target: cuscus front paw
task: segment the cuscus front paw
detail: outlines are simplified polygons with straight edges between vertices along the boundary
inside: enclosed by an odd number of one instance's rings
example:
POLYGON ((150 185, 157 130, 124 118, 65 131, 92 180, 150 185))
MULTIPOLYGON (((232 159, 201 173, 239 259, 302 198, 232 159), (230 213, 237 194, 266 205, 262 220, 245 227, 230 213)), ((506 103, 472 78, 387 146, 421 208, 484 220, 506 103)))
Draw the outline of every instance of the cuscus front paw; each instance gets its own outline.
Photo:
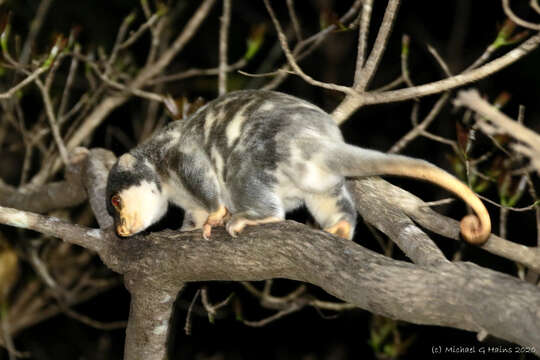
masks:
POLYGON ((232 218, 227 222, 226 227, 227 232, 233 237, 237 237, 240 232, 242 232, 245 227, 254 225, 263 224, 282 221, 283 219, 273 216, 261 219, 250 219, 240 216, 232 216, 232 218))
POLYGON ((323 230, 327 232, 342 238, 349 239, 353 238, 352 237, 352 230, 353 228, 351 224, 346 220, 341 220, 332 226, 323 230))
POLYGON ((212 227, 225 225, 224 224, 230 216, 229 212, 224 206, 220 206, 218 210, 209 214, 202 228, 203 232, 203 238, 207 240, 209 239, 211 235, 212 227))

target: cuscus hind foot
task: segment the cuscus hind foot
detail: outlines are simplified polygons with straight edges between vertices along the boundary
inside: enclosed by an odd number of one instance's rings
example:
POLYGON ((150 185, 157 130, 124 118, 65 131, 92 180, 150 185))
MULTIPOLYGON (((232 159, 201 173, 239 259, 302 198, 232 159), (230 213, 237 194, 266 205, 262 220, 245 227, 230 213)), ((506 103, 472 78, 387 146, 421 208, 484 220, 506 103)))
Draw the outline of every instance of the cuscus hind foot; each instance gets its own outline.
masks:
POLYGON ((337 236, 340 237, 347 239, 351 239, 352 237, 352 231, 353 227, 351 223, 350 223, 346 220, 341 220, 332 226, 324 229, 327 232, 337 236))
POLYGON ((203 232, 203 238, 207 240, 210 238, 212 227, 224 225, 227 220, 230 216, 229 211, 224 206, 220 206, 218 210, 209 214, 202 228, 203 232))
POLYGON ((226 225, 226 230, 232 237, 236 237, 246 226, 250 226, 269 223, 278 222, 283 220, 281 217, 272 216, 260 219, 250 219, 245 217, 241 215, 233 215, 226 225))

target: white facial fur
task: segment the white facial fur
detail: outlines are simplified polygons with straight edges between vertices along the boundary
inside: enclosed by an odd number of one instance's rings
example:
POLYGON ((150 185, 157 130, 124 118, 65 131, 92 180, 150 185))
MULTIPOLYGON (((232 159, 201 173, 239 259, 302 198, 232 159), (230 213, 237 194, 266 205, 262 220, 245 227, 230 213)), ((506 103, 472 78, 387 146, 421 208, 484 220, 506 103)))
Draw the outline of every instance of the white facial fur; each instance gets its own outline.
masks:
POLYGON ((129 187, 119 193, 122 204, 120 215, 122 222, 118 228, 119 234, 123 236, 131 236, 144 230, 156 222, 166 213, 168 205, 167 199, 158 189, 156 183, 145 181, 138 185, 129 187))

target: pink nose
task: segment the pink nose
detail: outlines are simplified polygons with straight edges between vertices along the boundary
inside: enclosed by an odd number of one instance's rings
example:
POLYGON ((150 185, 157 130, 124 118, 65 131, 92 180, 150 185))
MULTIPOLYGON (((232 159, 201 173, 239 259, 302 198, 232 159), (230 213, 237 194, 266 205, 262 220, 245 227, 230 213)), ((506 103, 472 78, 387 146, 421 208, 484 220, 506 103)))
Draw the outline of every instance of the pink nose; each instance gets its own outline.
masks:
POLYGON ((130 230, 126 220, 126 218, 122 217, 119 225, 117 226, 116 231, 119 236, 126 237, 131 235, 132 233, 130 230))

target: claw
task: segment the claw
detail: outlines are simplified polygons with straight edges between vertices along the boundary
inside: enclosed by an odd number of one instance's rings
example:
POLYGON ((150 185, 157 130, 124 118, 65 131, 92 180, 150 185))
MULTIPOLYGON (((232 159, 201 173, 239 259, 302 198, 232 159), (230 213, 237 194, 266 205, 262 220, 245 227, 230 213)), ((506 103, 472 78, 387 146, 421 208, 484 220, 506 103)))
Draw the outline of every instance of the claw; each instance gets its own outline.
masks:
POLYGON ((236 238, 240 232, 244 229, 246 225, 245 221, 248 221, 245 219, 236 219, 227 223, 226 227, 226 231, 230 234, 231 237, 236 238))
POLYGON ((220 206, 218 210, 209 214, 202 228, 203 232, 203 237, 206 241, 211 237, 212 227, 218 226, 222 226, 229 217, 229 212, 224 206, 220 206))
POLYGON ((352 228, 351 224, 347 221, 346 220, 342 220, 340 221, 334 225, 328 228, 324 229, 327 232, 337 236, 340 237, 347 239, 351 239, 353 234, 352 233, 352 228))
POLYGON ((212 226, 208 225, 210 224, 205 224, 203 227, 202 232, 203 230, 203 237, 205 240, 209 240, 210 236, 211 236, 212 226))

